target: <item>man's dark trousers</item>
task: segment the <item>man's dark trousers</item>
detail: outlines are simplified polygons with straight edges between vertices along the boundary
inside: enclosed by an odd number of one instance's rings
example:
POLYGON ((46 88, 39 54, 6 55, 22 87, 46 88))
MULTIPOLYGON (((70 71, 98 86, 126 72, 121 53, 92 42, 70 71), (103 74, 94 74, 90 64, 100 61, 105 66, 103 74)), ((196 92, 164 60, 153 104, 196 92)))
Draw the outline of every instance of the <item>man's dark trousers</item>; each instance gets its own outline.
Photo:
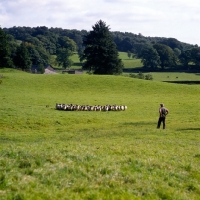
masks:
POLYGON ((161 122, 163 123, 163 129, 165 129, 165 117, 159 117, 157 128, 160 128, 161 122))

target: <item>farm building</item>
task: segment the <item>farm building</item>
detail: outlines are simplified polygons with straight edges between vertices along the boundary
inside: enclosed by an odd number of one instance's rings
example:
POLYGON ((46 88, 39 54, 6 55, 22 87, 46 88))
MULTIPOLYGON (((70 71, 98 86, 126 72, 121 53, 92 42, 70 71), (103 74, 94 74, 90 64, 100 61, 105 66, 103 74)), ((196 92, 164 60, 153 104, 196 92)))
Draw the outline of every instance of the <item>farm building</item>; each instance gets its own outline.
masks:
POLYGON ((83 74, 83 70, 75 70, 71 69, 69 70, 63 70, 62 73, 75 74, 83 74))
POLYGON ((47 65, 47 67, 45 67, 45 71, 44 74, 56 74, 56 72, 51 65, 47 65))
MULTIPOLYGON (((56 72, 51 65, 45 65, 44 68, 44 74, 55 74, 56 72)), ((31 68, 31 73, 39 74, 42 73, 38 70, 38 66, 37 65, 33 65, 31 68)))

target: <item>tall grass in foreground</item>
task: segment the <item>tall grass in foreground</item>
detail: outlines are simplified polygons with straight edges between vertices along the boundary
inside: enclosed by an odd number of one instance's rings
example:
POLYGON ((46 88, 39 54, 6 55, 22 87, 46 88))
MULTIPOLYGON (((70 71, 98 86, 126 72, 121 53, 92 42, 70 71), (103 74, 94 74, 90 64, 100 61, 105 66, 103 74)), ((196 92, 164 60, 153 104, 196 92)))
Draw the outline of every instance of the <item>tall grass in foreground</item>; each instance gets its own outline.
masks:
POLYGON ((180 85, 135 79, 121 76, 71 75, 66 74, 48 75, 39 75, 4 71, 0 71, 4 78, 0 88, 0 199, 181 199, 199 199, 200 193, 200 135, 199 116, 200 112, 199 97, 200 88, 196 85, 180 85), (113 112, 94 112, 80 111, 72 112, 55 110, 55 103, 69 103, 87 105, 119 104, 128 106, 127 111, 113 112), (159 102, 164 102, 170 111, 167 121, 167 130, 156 129, 159 102))

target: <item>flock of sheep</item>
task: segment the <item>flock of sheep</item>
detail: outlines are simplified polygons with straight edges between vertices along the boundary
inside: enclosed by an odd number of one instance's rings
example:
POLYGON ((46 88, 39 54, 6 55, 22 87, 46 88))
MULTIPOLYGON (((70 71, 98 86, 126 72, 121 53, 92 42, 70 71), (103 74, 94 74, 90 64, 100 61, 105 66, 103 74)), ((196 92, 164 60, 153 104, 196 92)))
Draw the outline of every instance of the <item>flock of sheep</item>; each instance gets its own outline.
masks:
POLYGON ((90 105, 79 105, 75 104, 77 105, 69 104, 60 104, 56 103, 56 110, 73 111, 125 111, 127 108, 127 106, 123 105, 103 105, 105 106, 97 105, 92 106, 90 105))

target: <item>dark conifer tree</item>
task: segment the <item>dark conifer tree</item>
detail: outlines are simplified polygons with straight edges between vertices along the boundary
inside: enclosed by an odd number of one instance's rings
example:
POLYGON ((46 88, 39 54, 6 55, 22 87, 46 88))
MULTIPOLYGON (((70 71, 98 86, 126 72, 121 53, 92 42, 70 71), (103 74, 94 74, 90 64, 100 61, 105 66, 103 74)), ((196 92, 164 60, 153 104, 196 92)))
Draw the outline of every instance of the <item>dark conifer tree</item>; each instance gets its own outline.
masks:
POLYGON ((1 28, 0 26, 0 68, 7 67, 12 67, 12 61, 10 57, 11 55, 10 48, 8 40, 8 36, 1 28))
POLYGON ((106 26, 106 23, 101 20, 91 27, 94 29, 86 36, 83 42, 85 46, 85 51, 84 49, 83 57, 86 61, 83 66, 83 69, 87 69, 95 74, 120 74, 122 73, 123 65, 122 61, 118 57, 118 52, 115 44, 111 36, 108 26, 106 26))
POLYGON ((16 55, 14 59, 14 63, 17 67, 22 69, 23 70, 29 70, 31 66, 31 64, 32 64, 30 55, 26 46, 25 43, 21 43, 21 45, 17 48, 16 55))
POLYGON ((182 52, 179 56, 179 60, 181 64, 182 64, 185 69, 189 69, 189 62, 191 62, 191 49, 189 49, 187 50, 182 52))
POLYGON ((192 62, 196 65, 196 67, 200 68, 200 47, 195 47, 191 49, 191 58, 192 62))

